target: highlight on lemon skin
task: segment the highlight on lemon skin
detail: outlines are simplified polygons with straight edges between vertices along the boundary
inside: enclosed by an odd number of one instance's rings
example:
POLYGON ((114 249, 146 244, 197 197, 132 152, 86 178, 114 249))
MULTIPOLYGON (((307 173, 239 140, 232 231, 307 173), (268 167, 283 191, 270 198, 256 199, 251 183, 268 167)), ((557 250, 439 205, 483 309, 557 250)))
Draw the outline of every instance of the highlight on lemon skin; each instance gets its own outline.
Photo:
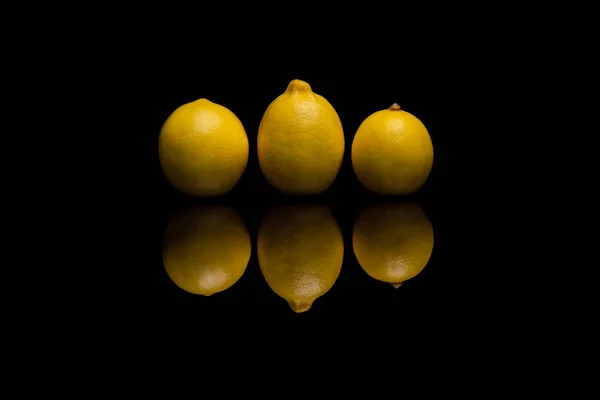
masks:
POLYGON ((249 154, 249 143, 244 127, 236 115, 228 108, 205 99, 200 99, 178 107, 168 118, 162 126, 159 137, 159 159, 165 176, 172 186, 187 195, 199 197, 211 197, 226 194, 236 185, 246 168, 249 154))
POLYGON ((270 104, 263 115, 259 128, 257 140, 257 151, 260 168, 267 182, 276 189, 286 194, 305 195, 320 194, 329 188, 336 178, 342 163, 345 147, 345 140, 341 121, 334 107, 322 96, 314 92, 309 83, 296 79, 290 82, 285 91, 270 104))
POLYGON ((200 206, 184 210, 174 214, 170 219, 165 230, 162 251, 164 266, 169 277, 178 287, 189 293, 206 296, 221 292, 230 288, 242 277, 247 267, 251 253, 251 243, 249 234, 239 214, 230 206, 218 205, 216 206, 200 206))
POLYGON ((420 120, 409 112, 403 110, 395 103, 387 109, 375 112, 367 117, 360 125, 354 137, 351 150, 352 165, 356 176, 363 186, 373 192, 384 195, 396 195, 400 196, 414 194, 424 185, 430 174, 433 164, 433 145, 428 130, 420 120))
POLYGON ((327 206, 323 205, 285 205, 270 210, 259 228, 257 243, 258 259, 261 271, 267 283, 274 293, 286 300, 293 311, 301 314, 311 309, 316 299, 324 295, 333 287, 341 271, 344 254, 344 245, 341 231, 335 218, 327 206))
POLYGON ((395 288, 399 288, 403 282, 415 278, 427 265, 433 252, 434 238, 433 226, 421 206, 414 202, 401 202, 392 204, 370 205, 359 212, 353 228, 353 249, 357 260, 362 269, 371 277, 379 281, 390 283, 395 288))

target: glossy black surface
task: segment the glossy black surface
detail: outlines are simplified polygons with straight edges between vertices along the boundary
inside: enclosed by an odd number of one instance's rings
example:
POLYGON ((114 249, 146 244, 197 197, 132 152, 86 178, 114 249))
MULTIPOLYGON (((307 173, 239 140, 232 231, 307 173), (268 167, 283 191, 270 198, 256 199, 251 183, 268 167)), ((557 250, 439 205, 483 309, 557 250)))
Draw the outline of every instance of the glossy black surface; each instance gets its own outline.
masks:
MULTIPOLYGON (((302 314, 293 313, 286 301, 275 294, 267 285, 258 266, 256 246, 256 234, 261 220, 267 210, 237 207, 252 237, 252 254, 246 271, 241 279, 230 288, 221 293, 206 297, 190 294, 176 287, 165 272, 160 254, 161 231, 157 229, 157 238, 154 251, 155 261, 148 273, 153 275, 152 291, 148 295, 161 302, 165 307, 175 310, 183 308, 222 317, 227 314, 257 317, 273 317, 284 320, 292 319, 353 318, 382 314, 436 312, 435 308, 448 306, 443 302, 434 302, 444 290, 446 274, 441 270, 444 266, 442 262, 443 242, 435 244, 432 256, 427 266, 417 277, 403 284, 398 290, 386 283, 377 281, 368 276, 357 263, 352 246, 352 223, 357 209, 336 207, 333 211, 343 232, 344 244, 344 261, 340 275, 332 289, 323 296, 317 299, 310 310, 302 314)), ((436 241, 444 240, 440 233, 436 231, 436 241)))

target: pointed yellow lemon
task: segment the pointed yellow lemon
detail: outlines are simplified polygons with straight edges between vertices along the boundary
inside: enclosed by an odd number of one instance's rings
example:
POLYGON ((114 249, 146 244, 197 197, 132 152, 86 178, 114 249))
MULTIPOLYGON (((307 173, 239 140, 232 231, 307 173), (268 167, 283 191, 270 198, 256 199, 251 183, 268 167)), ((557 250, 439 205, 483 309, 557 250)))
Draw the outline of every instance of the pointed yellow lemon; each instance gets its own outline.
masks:
POLYGON ((289 194, 318 194, 324 192, 334 181, 339 171, 343 159, 345 142, 341 121, 332 105, 323 97, 313 92, 310 85, 306 82, 297 79, 290 82, 286 91, 271 103, 264 114, 259 127, 257 144, 260 167, 268 183, 280 191, 289 194))

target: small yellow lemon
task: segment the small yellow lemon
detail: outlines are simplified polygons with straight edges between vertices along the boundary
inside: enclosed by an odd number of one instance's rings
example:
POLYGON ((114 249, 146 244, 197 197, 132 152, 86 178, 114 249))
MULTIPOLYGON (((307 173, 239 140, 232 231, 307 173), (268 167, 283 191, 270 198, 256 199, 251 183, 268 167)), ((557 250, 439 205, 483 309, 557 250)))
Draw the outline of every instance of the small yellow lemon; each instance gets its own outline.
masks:
POLYGON ((352 165, 358 180, 368 189, 376 193, 387 195, 409 195, 419 190, 426 181, 432 168, 433 160, 433 145, 427 129, 419 119, 394 104, 389 109, 376 112, 367 117, 359 127, 354 137, 351 151, 352 165))
POLYGON ((258 258, 262 273, 267 283, 276 294, 288 301, 293 311, 300 313, 309 310, 315 300, 332 288, 340 273, 343 261, 344 247, 341 231, 334 217, 325 205, 285 205, 270 211, 259 229, 257 244, 258 258))
POLYGON ((341 122, 336 111, 325 98, 313 92, 309 84, 300 80, 294 80, 289 83, 286 91, 271 103, 264 114, 259 127, 257 143, 259 165, 268 183, 280 191, 289 194, 318 194, 328 189, 335 179, 342 163, 345 141, 341 122))
POLYGON ((432 254, 434 241, 434 234, 432 226, 423 209, 417 203, 397 203, 382 205, 370 205, 363 209, 359 214, 355 222, 353 230, 353 249, 358 262, 362 268, 368 275, 377 280, 390 283, 397 288, 403 282, 414 277, 422 271, 427 264, 432 254))
POLYGON ((225 107, 204 98, 181 106, 174 111, 163 124, 159 137, 159 156, 162 168, 167 179, 174 187, 191 196, 207 197, 225 194, 233 188, 242 175, 247 165, 249 148, 248 138, 242 124, 235 114, 225 107))
POLYGON ((182 211, 173 215, 167 225, 164 236, 163 247, 163 262, 168 275, 177 286, 190 293, 208 296, 228 289, 240 279, 244 273, 250 258, 251 250, 250 237, 242 220, 233 208, 228 206, 201 206, 182 211))

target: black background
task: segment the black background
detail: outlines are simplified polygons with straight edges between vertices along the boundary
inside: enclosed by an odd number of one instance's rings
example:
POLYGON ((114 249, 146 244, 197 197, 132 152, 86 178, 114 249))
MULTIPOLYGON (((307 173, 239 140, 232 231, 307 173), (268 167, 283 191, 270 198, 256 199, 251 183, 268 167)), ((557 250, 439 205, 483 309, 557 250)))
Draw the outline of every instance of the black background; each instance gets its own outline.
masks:
MULTIPOLYGON (((256 332, 263 330, 275 337, 272 348, 287 350, 299 342, 277 345, 282 329, 307 327, 320 336, 336 325, 351 328, 327 337, 327 345, 342 347, 352 355, 358 346, 370 351, 381 350, 390 362, 402 363, 402 352, 419 338, 427 339, 426 349, 439 343, 464 355, 465 346, 485 351, 522 334, 525 328, 513 323, 515 313, 507 306, 518 303, 516 294, 524 273, 547 269, 547 263, 511 253, 522 248, 515 237, 526 237, 527 247, 537 239, 524 218, 503 226, 504 216, 531 210, 521 189, 538 178, 517 168, 513 151, 533 132, 520 132, 514 118, 531 118, 527 112, 515 112, 513 104, 527 96, 504 83, 515 77, 530 78, 519 70, 525 66, 521 57, 497 52, 494 43, 504 44, 506 26, 494 32, 495 41, 481 32, 496 14, 474 15, 451 4, 452 14, 429 4, 420 12, 406 9, 407 3, 389 3, 382 7, 360 5, 358 16, 323 16, 324 7, 297 6, 279 17, 264 11, 264 22, 249 14, 240 16, 249 24, 244 27, 227 18, 231 13, 207 11, 203 2, 201 12, 178 6, 161 6, 159 19, 143 18, 140 13, 122 18, 128 33, 117 37, 117 47, 104 42, 113 25, 104 23, 98 39, 110 57, 94 52, 89 79, 108 89, 104 98, 81 83, 86 95, 72 100, 83 104, 86 122, 77 126, 84 136, 90 120, 109 123, 100 139, 94 137, 90 149, 107 146, 97 167, 102 183, 93 182, 91 196, 76 201, 84 207, 79 216, 85 226, 91 214, 109 229, 95 232, 99 240, 81 235, 81 241, 98 243, 100 247, 81 255, 72 280, 100 309, 109 321, 111 330, 119 337, 132 329, 134 340, 148 352, 159 342, 189 358, 186 349, 203 351, 211 345, 202 339, 207 332, 233 326, 241 346, 253 347, 256 332), (338 111, 346 138, 345 158, 335 182, 324 195, 308 198, 282 195, 268 186, 259 169, 256 153, 257 128, 268 105, 285 90, 291 79, 304 79, 338 111), (328 204, 343 231, 345 254, 341 274, 331 291, 316 300, 310 311, 297 315, 269 288, 260 273, 256 255, 256 233, 269 208, 288 202, 328 204), (158 137, 163 122, 180 105, 203 97, 229 108, 243 122, 250 144, 249 162, 242 179, 229 195, 214 199, 192 199, 177 192, 165 181, 158 159, 158 137), (231 289, 207 298, 187 294, 174 285, 165 272, 161 256, 161 240, 169 217, 180 209, 205 203, 230 204, 240 213, 252 237, 252 255, 244 276, 231 289), (434 145, 434 164, 428 182, 412 199, 381 197, 368 192, 355 178, 350 161, 351 141, 360 123, 369 115, 394 103, 416 116, 427 126, 434 145), (434 226, 435 242, 430 262, 420 274, 396 290, 367 276, 356 262, 351 243, 352 226, 359 211, 367 205, 408 200, 419 201, 434 226), (165 341, 162 336, 169 331, 178 335, 189 331, 196 341, 165 341), (525 185, 518 186, 510 173, 516 169, 525 185), (86 100, 93 96, 101 103, 93 109, 86 100), (379 341, 360 340, 369 333, 379 337, 379 341), (92 277, 83 279, 81 272, 92 271, 92 277), (156 335, 152 344, 143 338, 156 335), (91 208, 89 199, 100 200, 91 208), (121 106, 123 113, 111 119, 121 106), (89 289, 97 281, 100 290, 89 289), (332 23, 343 21, 345 28, 332 23)), ((530 320, 536 313, 519 303, 519 309, 530 320)), ((72 178, 77 189, 84 179, 72 178)))
POLYGON ((120 284, 126 300, 119 303, 131 319, 141 318, 157 326, 203 325, 215 320, 214 326, 237 324, 242 328, 259 322, 292 327, 337 324, 402 329, 408 325, 426 330, 456 328, 459 321, 476 321, 487 312, 481 309, 495 261, 485 256, 485 237, 474 225, 486 226, 477 176, 486 173, 472 168, 465 169, 484 144, 489 149, 490 141, 472 133, 477 114, 472 118, 463 118, 482 100, 469 94, 466 81, 453 74, 457 60, 431 46, 410 51, 410 58, 405 60, 397 55, 383 58, 331 46, 335 51, 300 49, 266 58, 254 44, 243 54, 244 44, 236 43, 237 53, 214 53, 200 44, 198 51, 178 49, 177 54, 190 54, 190 58, 174 58, 165 44, 140 66, 128 70, 129 85, 125 102, 131 105, 132 124, 124 135, 126 146, 140 156, 131 162, 129 175, 121 177, 123 194, 117 197, 121 211, 130 220, 117 235, 123 236, 121 249, 129 255, 112 281, 120 284), (284 91, 292 79, 305 80, 337 110, 346 136, 344 160, 335 182, 324 194, 317 196, 292 196, 281 194, 269 186, 260 171, 256 151, 257 132, 262 117, 269 104, 284 91), (259 269, 256 251, 256 236, 262 220, 271 207, 286 203, 324 203, 330 207, 343 233, 345 252, 341 274, 332 289, 316 301, 308 312, 297 314, 268 287, 259 269), (178 106, 204 97, 228 108, 243 122, 249 141, 249 161, 243 176, 231 192, 221 197, 209 199, 191 198, 172 188, 163 175, 158 158, 158 138, 162 124, 178 106), (188 294, 177 287, 169 278, 162 263, 161 242, 168 219, 176 211, 202 204, 227 204, 233 206, 242 218, 251 236, 252 252, 249 264, 242 278, 228 290, 209 297, 188 294), (371 193, 358 182, 352 169, 350 154, 353 137, 361 122, 372 113, 386 108, 395 102, 422 121, 429 131, 434 147, 434 165, 428 180, 418 193, 407 198, 382 196, 371 193), (417 201, 424 209, 433 225, 435 241, 431 260, 422 272, 397 290, 368 276, 358 265, 352 249, 352 229, 357 213, 367 205, 400 201, 417 201), (459 175, 467 169, 470 175, 459 175), (202 54, 211 54, 205 61, 202 54))
POLYGON ((339 73, 334 65, 320 67, 293 67, 288 65, 234 72, 225 67, 213 66, 197 70, 166 68, 155 72, 151 94, 144 100, 146 117, 152 130, 146 133, 145 142, 152 177, 144 225, 148 239, 144 247, 146 261, 138 271, 144 275, 139 299, 146 305, 150 304, 169 314, 184 312, 220 320, 265 319, 291 323, 335 321, 339 322, 378 321, 387 324, 401 321, 410 315, 424 322, 449 316, 449 310, 461 307, 460 280, 452 268, 458 262, 452 259, 453 247, 459 240, 450 223, 452 194, 449 190, 449 132, 444 120, 444 103, 446 96, 440 76, 430 69, 383 70, 378 74, 365 71, 361 74, 339 73), (335 182, 324 194, 316 196, 292 196, 281 194, 267 184, 259 168, 256 151, 257 130, 263 114, 270 102, 282 93, 293 78, 307 81, 315 92, 325 97, 335 108, 342 122, 346 141, 344 161, 335 182), (284 300, 271 291, 261 274, 256 256, 256 237, 261 221, 270 208, 284 203, 323 203, 329 206, 342 229, 345 246, 344 264, 339 279, 327 294, 316 300, 310 311, 296 315, 284 300), (178 192, 164 178, 158 158, 158 135, 163 122, 179 105, 204 97, 228 108, 236 114, 243 124, 249 139, 250 149, 248 165, 237 186, 227 195, 210 199, 192 198, 178 192), (178 210, 201 204, 227 204, 233 206, 243 219, 252 238, 252 255, 245 274, 232 288, 209 297, 188 294, 171 282, 164 269, 161 256, 162 235, 169 217, 178 210), (434 145, 434 165, 427 183, 417 194, 407 197, 382 196, 371 193, 358 182, 351 167, 350 152, 353 137, 361 122, 373 112, 389 107, 396 102, 405 110, 418 117, 428 129, 434 145), (358 212, 366 205, 416 200, 424 209, 433 225, 435 236, 434 250, 428 265, 419 275, 396 290, 388 284, 373 280, 358 265, 352 249, 352 228, 358 212))
POLYGON ((127 123, 120 131, 117 146, 129 168, 121 168, 111 157, 103 161, 103 172, 113 168, 120 187, 110 192, 116 204, 118 217, 106 242, 108 268, 102 270, 115 291, 96 297, 95 303, 112 306, 106 314, 122 332, 133 331, 134 340, 151 335, 169 347, 178 345, 163 335, 187 336, 180 339, 184 346, 224 343, 217 336, 240 335, 239 348, 254 349, 259 332, 269 341, 262 344, 278 352, 291 349, 290 345, 278 343, 283 331, 296 341, 319 342, 346 350, 401 349, 414 341, 427 341, 428 348, 462 350, 457 344, 472 346, 492 334, 506 330, 507 305, 515 301, 519 280, 510 274, 515 258, 509 255, 512 237, 503 233, 498 223, 513 203, 503 200, 514 192, 504 177, 491 173, 487 159, 501 152, 502 139, 496 134, 498 119, 485 119, 497 106, 479 94, 490 90, 489 78, 476 59, 463 60, 454 42, 434 35, 429 43, 396 40, 395 36, 382 36, 375 45, 348 40, 319 42, 319 47, 311 48, 303 37, 278 47, 276 42, 239 37, 211 47, 206 41, 145 41, 153 46, 138 62, 123 67, 125 90, 121 91, 127 123), (267 106, 285 90, 292 79, 305 80, 337 110, 346 136, 344 161, 334 183, 325 194, 309 197, 284 195, 269 187, 260 171, 256 151, 257 130, 267 106), (316 300, 308 312, 297 314, 268 287, 260 271, 256 251, 256 238, 260 223, 271 208, 284 203, 324 203, 332 210, 342 231, 345 249, 341 274, 332 289, 316 300), (211 199, 190 198, 174 190, 163 177, 158 157, 158 138, 163 123, 177 107, 203 97, 231 109, 241 121, 249 139, 249 161, 242 178, 228 195, 211 199), (244 221, 252 240, 252 255, 243 277, 227 291, 206 297, 185 293, 170 280, 162 262, 161 245, 166 224, 174 212, 201 204, 227 204, 233 206, 244 221), (434 163, 429 179, 419 192, 409 198, 379 196, 368 191, 356 180, 349 157, 353 138, 361 122, 372 113, 389 107, 394 102, 421 120, 428 129, 434 148, 434 163), (352 230, 357 214, 367 205, 398 201, 418 201, 432 222, 435 238, 432 258, 421 273, 397 289, 371 278, 359 267, 352 249, 352 230))

